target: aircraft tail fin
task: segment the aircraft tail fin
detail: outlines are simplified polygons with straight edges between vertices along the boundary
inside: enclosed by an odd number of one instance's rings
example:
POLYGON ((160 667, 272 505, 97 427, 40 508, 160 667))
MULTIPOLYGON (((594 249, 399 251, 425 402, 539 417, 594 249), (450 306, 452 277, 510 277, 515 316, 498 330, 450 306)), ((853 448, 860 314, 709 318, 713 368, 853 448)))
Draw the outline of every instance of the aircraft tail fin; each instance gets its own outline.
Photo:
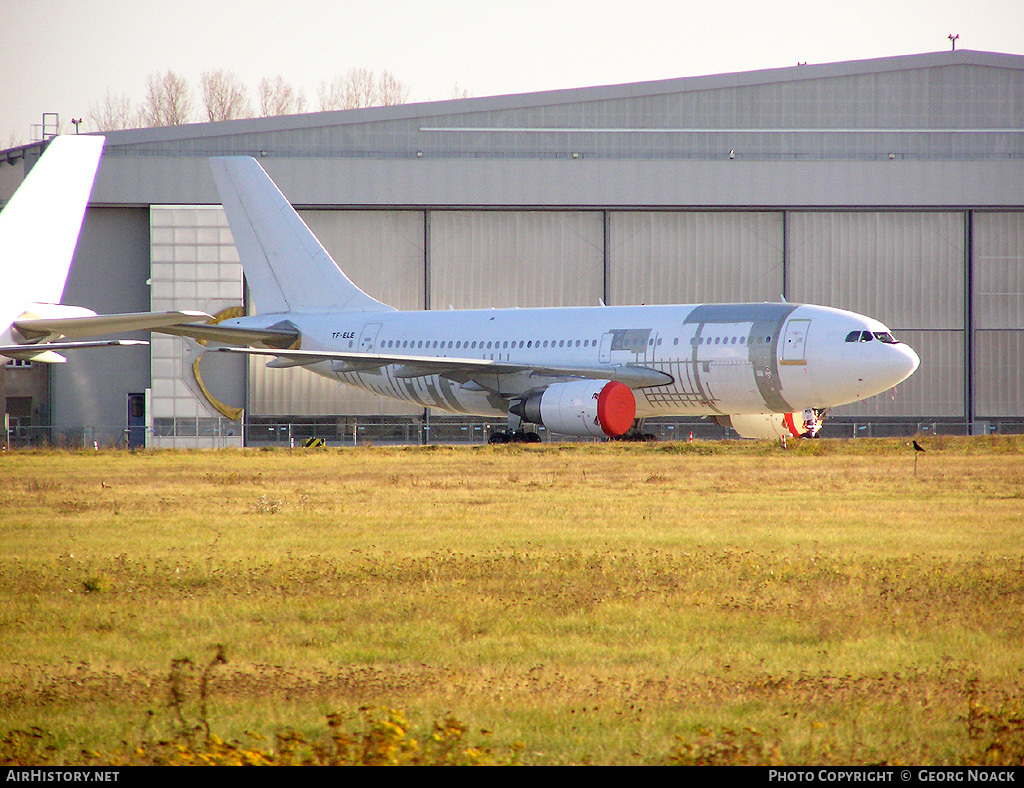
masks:
POLYGON ((254 305, 258 313, 350 311, 393 311, 393 308, 374 299, 359 288, 344 274, 256 160, 249 157, 223 157, 211 159, 211 166, 218 190, 240 257, 254 305))
POLYGON ((49 143, 40 159, 0 213, 0 331, 31 303, 58 304, 62 296, 105 140, 103 136, 57 136, 49 143))

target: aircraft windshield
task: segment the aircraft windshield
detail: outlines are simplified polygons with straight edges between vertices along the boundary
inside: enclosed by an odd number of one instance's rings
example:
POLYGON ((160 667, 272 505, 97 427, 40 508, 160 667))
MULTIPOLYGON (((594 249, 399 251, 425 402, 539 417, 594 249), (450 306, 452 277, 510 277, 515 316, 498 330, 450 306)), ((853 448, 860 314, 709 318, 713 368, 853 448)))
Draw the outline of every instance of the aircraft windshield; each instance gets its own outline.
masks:
POLYGON ((898 344, 898 341, 888 332, 851 331, 846 337, 845 341, 849 343, 854 342, 869 342, 875 340, 888 344, 898 344))

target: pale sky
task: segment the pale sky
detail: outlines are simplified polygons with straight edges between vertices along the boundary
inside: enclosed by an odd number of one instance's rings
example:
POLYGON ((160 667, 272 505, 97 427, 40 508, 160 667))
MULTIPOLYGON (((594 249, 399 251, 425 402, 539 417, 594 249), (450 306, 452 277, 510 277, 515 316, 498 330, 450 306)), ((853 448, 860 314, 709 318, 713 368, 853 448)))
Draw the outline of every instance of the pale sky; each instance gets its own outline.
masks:
POLYGON ((58 112, 67 131, 72 117, 85 117, 82 131, 90 130, 89 108, 100 103, 108 90, 142 104, 147 76, 172 70, 191 82, 196 112, 200 111, 198 82, 203 71, 221 68, 236 72, 248 86, 253 103, 260 78, 281 76, 305 92, 308 112, 318 110, 318 86, 357 67, 390 72, 410 88, 410 101, 446 100, 456 83, 476 97, 721 73, 949 50, 948 34, 959 34, 956 48, 1024 54, 1024 4, 1019 0, 704 0, 528 0, 499 3, 482 0, 359 0, 293 0, 287 3, 265 0, 0 0, 0 148, 32 140, 31 125, 41 123, 42 112, 58 112))

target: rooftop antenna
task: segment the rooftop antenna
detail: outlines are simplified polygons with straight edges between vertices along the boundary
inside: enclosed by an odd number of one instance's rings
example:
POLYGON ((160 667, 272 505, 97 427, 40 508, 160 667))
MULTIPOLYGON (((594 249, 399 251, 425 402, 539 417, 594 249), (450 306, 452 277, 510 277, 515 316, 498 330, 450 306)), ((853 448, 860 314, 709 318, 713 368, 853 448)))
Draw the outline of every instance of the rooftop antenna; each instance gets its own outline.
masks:
POLYGON ((952 47, 952 51, 955 51, 956 47, 956 42, 959 38, 959 34, 951 34, 947 37, 951 41, 952 47))

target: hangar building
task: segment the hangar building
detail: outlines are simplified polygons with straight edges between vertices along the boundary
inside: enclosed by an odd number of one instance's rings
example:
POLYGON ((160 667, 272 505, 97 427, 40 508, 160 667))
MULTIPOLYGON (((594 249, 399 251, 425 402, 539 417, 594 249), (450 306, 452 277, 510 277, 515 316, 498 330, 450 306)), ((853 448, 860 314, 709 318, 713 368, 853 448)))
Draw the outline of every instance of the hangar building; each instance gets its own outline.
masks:
MULTIPOLYGON (((823 435, 911 431, 928 422, 951 432, 1021 431, 1024 416, 1024 56, 958 51, 640 83, 110 133, 64 299, 103 312, 188 309, 227 314, 246 305, 240 266, 206 160, 213 155, 256 156, 348 275, 372 296, 403 309, 743 301, 786 300, 846 308, 879 318, 922 356, 920 371, 895 391, 834 411, 823 435)), ((341 432, 360 419, 417 425, 430 416, 423 409, 347 389, 300 369, 267 369, 262 361, 214 363, 174 337, 155 337, 150 347, 82 351, 48 371, 48 386, 29 403, 18 388, 22 368, 4 370, 5 406, 69 439, 109 441, 133 418, 149 425, 153 445, 213 445, 243 442, 242 409, 250 442, 277 423, 335 424, 341 432)), ((0 199, 8 198, 43 148, 39 143, 0 153, 0 199)))

